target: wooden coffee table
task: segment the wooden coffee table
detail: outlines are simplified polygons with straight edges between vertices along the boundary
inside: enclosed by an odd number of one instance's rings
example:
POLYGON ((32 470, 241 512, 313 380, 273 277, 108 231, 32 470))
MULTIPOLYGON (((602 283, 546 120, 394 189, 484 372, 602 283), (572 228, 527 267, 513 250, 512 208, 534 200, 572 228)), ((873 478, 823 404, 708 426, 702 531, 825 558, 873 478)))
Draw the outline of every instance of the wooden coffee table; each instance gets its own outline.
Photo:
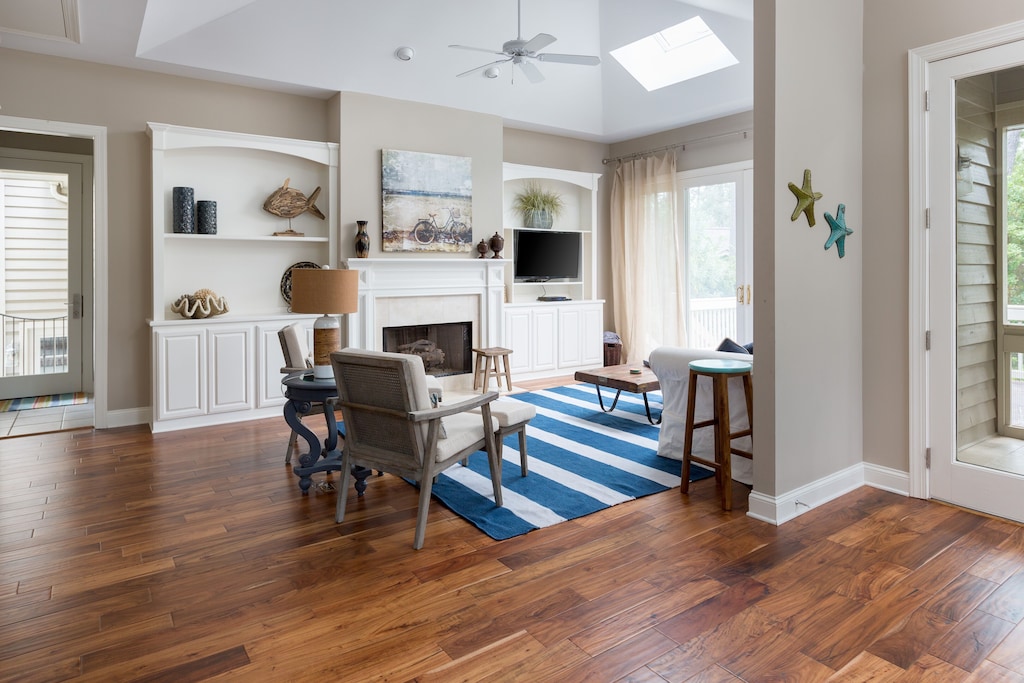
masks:
POLYGON ((646 392, 660 390, 660 384, 656 375, 648 367, 627 364, 577 371, 575 375, 575 381, 591 383, 596 386, 600 406, 603 412, 611 412, 615 407, 622 391, 642 394, 647 418, 651 424, 656 425, 661 423, 661 415, 656 420, 652 417, 646 392), (601 391, 602 386, 616 389, 616 395, 610 407, 605 408, 601 391), (634 370, 640 370, 637 374, 634 370))

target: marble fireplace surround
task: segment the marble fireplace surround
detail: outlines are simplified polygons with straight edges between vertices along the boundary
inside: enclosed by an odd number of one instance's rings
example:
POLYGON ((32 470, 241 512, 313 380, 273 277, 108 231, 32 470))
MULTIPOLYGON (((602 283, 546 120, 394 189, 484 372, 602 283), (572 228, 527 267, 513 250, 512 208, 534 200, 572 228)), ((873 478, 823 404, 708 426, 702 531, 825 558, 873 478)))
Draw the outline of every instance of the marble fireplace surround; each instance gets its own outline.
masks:
MULTIPOLYGON (((463 258, 432 258, 428 257, 348 259, 342 266, 359 271, 359 285, 358 312, 347 315, 347 346, 369 350, 383 350, 383 331, 385 327, 471 321, 473 328, 473 347, 501 346, 504 339, 504 269, 510 261, 503 259, 478 259, 467 256, 463 258)), ((472 374, 442 377, 444 387, 461 390, 472 388, 472 374)))

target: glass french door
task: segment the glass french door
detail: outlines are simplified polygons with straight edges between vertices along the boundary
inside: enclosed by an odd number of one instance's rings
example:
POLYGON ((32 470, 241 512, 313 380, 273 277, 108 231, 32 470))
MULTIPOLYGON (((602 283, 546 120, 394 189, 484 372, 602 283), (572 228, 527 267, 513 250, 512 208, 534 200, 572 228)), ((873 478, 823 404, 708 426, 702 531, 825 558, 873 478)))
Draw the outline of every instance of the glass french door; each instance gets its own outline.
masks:
POLYGON ((3 362, 0 368, 0 399, 37 396, 83 390, 82 209, 83 174, 80 164, 0 156, 0 271, 3 287, 0 293, 0 318, 2 322, 3 362))
POLYGON ((998 73, 1024 65, 1024 40, 929 63, 927 79, 931 105, 928 117, 927 159, 929 210, 927 282, 930 347, 927 358, 928 446, 931 454, 927 488, 931 497, 1002 517, 1024 521, 1024 468, 1013 467, 1012 452, 1024 449, 1024 441, 1019 440, 1021 363, 1024 352, 1024 331, 1017 306, 1024 304, 1022 242, 1015 234, 1024 230, 1023 197, 1013 197, 1023 189, 1013 179, 1024 171, 1013 168, 1021 158, 1015 127, 997 125, 1009 103, 1000 95, 998 73))
POLYGON ((695 348, 715 349, 727 337, 740 344, 753 342, 752 269, 752 163, 745 162, 679 173, 680 220, 684 238, 685 268, 687 284, 687 328, 688 345, 695 348))

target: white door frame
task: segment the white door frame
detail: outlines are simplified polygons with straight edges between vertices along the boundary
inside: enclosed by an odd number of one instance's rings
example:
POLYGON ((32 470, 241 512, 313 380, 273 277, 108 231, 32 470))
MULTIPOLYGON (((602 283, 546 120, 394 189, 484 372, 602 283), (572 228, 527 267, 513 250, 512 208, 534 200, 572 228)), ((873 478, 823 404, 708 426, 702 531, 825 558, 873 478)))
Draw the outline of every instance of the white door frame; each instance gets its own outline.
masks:
POLYGON ((94 396, 94 424, 96 428, 110 428, 108 410, 108 349, 109 345, 108 286, 108 220, 107 129, 101 126, 6 116, 0 116, 0 129, 18 132, 91 139, 93 143, 93 249, 94 253, 93 274, 94 396))
POLYGON ((912 497, 930 498, 926 451, 929 445, 928 402, 928 353, 926 349, 926 334, 929 329, 928 308, 928 263, 929 249, 926 216, 929 205, 928 186, 928 120, 926 113, 929 63, 1024 39, 1024 20, 911 50, 908 57, 909 139, 909 319, 909 492, 912 497))

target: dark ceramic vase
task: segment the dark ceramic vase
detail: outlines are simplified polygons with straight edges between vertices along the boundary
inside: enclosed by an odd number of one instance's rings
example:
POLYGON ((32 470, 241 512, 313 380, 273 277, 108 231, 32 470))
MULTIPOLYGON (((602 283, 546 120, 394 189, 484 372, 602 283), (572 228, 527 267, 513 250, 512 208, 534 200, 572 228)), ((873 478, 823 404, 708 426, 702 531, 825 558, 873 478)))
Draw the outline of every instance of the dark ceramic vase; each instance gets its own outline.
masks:
POLYGON ((210 200, 201 200, 196 203, 196 211, 197 233, 202 234, 213 235, 217 233, 217 202, 210 200))
POLYGON ((490 239, 489 244, 491 249, 494 253, 492 257, 494 259, 500 259, 502 250, 504 245, 504 239, 497 231, 490 239))
POLYGON ((194 189, 190 187, 173 187, 172 195, 173 232, 187 234, 195 233, 195 212, 194 189))
POLYGON ((357 225, 357 232, 355 238, 355 250, 357 258, 368 258, 370 247, 370 238, 366 229, 368 222, 364 220, 356 221, 357 225))
POLYGON ((482 259, 486 258, 486 255, 489 249, 487 242, 482 238, 476 246, 479 255, 478 258, 482 259))

